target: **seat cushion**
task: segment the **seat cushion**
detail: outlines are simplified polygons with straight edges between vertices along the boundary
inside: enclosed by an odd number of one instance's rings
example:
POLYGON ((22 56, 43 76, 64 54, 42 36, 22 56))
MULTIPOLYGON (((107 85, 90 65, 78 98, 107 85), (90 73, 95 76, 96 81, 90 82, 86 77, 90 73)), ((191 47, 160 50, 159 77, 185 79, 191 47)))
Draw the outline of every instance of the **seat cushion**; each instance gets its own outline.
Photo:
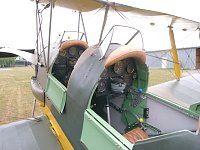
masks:
POLYGON ((138 140, 142 140, 148 138, 148 135, 140 128, 136 128, 132 130, 123 135, 125 138, 133 144, 135 144, 138 140))

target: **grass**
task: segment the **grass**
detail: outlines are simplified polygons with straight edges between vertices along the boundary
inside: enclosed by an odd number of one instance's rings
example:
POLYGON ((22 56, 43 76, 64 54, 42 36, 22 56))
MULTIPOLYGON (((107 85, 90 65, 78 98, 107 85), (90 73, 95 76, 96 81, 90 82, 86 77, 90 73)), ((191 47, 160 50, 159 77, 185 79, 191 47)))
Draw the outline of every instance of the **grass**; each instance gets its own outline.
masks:
POLYGON ((175 78, 175 77, 172 70, 160 69, 152 69, 150 70, 149 71, 149 86, 151 86, 165 82, 172 80, 176 79, 175 78))
MULTIPOLYGON (((32 116, 32 112, 33 98, 34 98, 31 91, 30 80, 32 76, 33 74, 34 76, 34 69, 30 67, 16 67, 14 68, 4 69, 0 69, 0 124, 3 124, 11 122, 22 119, 29 118, 32 116)), ((41 115, 42 113, 37 104, 35 114, 37 115, 41 115)))
MULTIPOLYGON (((0 124, 3 124, 15 121, 22 119, 30 118, 32 115, 33 96, 31 90, 30 82, 31 78, 34 74, 34 69, 30 67, 17 67, 13 68, 5 69, 0 69, 0 124)), ((149 86, 155 85, 164 82, 175 79, 175 78, 172 72, 165 69, 155 69, 148 71, 150 72, 149 79, 149 86)), ((37 104, 35 115, 41 115, 42 113, 38 105, 37 104)))

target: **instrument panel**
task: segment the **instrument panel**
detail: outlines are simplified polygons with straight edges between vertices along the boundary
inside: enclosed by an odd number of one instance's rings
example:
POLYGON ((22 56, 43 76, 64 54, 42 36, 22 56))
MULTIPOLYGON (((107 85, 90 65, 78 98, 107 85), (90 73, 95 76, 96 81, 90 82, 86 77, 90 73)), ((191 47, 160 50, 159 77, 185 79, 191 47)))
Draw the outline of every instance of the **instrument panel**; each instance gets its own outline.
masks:
POLYGON ((124 65, 123 61, 118 61, 115 65, 114 63, 113 71, 118 75, 122 75, 124 72, 124 65))
POLYGON ((84 48, 80 46, 76 46, 76 45, 65 49, 61 52, 59 54, 55 61, 55 62, 52 69, 52 74, 63 84, 67 87, 68 81, 76 63, 79 58, 84 51, 84 48))
POLYGON ((136 67, 134 63, 134 61, 133 61, 129 58, 127 58, 127 59, 119 61, 112 66, 114 67, 111 67, 111 72, 114 72, 110 74, 112 74, 112 76, 119 76, 132 75, 132 78, 135 79, 136 79, 136 67))
POLYGON ((136 81, 137 75, 135 61, 134 62, 133 58, 129 58, 119 61, 107 69, 106 68, 102 74, 101 74, 97 89, 98 96, 100 93, 100 95, 108 93, 108 91, 110 91, 116 93, 123 93, 125 89, 130 87, 132 84, 135 79, 136 81))
POLYGON ((73 46, 65 50, 66 52, 65 53, 65 57, 67 57, 68 63, 68 65, 73 66, 75 65, 78 59, 84 51, 84 49, 82 47, 78 46, 73 46))

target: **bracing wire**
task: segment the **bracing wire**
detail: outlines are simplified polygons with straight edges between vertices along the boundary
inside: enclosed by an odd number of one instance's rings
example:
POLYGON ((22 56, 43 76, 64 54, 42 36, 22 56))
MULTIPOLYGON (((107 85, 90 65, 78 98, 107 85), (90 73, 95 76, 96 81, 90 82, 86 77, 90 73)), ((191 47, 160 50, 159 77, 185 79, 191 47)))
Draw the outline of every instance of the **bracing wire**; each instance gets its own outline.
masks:
POLYGON ((91 18, 94 18, 97 13, 104 9, 105 6, 102 7, 98 9, 97 10, 91 17, 90 15, 90 19, 89 17, 85 22, 89 22, 89 21, 93 19, 91 18))
MULTIPOLYGON (((145 54, 148 56, 158 59, 162 60, 166 60, 167 62, 174 63, 178 63, 168 59, 163 59, 162 56, 166 55, 167 52, 166 52, 164 53, 160 56, 161 57, 157 56, 151 55, 147 53, 145 54)), ((166 66, 165 66, 167 70, 171 73, 174 78, 176 77, 174 73, 173 73, 171 69, 166 66)), ((156 62, 155 60, 152 64, 151 62, 151 65, 156 62)), ((163 62, 162 63, 163 65, 163 62)))
MULTIPOLYGON (((176 62, 175 62, 171 60, 167 59, 163 59, 161 55, 161 57, 152 55, 147 53, 146 54, 147 56, 157 58, 155 59, 165 60, 171 63, 178 63, 176 62)), ((191 71, 186 71, 194 80, 200 84, 200 81, 193 76, 193 72, 192 74, 191 71)), ((172 70, 166 67, 169 72, 172 73, 173 76, 175 77, 174 73, 171 71, 172 70)), ((181 69, 185 69, 184 68, 181 63, 181 69)), ((197 72, 200 73, 200 72, 197 68, 197 72)), ((165 53, 167 53, 166 51, 165 53)))
MULTIPOLYGON (((128 26, 131 26, 129 22, 130 22, 130 19, 126 16, 120 11, 115 8, 111 7, 113 8, 113 11, 114 9, 116 13, 117 11, 117 13, 125 22, 128 26)), ((146 51, 144 48, 144 40, 141 32, 139 32, 141 31, 137 29, 137 30, 139 33, 141 37, 142 43, 142 50, 146 51)))

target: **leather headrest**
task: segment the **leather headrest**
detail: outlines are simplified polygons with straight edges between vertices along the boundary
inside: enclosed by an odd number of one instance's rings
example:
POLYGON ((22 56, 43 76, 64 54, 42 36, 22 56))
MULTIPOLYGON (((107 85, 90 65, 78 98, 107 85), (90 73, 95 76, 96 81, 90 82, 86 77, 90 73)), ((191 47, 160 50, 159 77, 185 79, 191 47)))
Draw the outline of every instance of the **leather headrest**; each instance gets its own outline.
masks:
POLYGON ((59 51, 61 52, 70 47, 75 46, 79 46, 84 48, 84 50, 88 48, 88 44, 86 42, 79 40, 69 40, 71 41, 66 41, 61 44, 59 51))
POLYGON ((122 46, 118 48, 111 53, 106 60, 105 64, 105 68, 107 68, 121 60, 128 58, 135 58, 140 64, 144 64, 146 60, 146 56, 144 52, 145 51, 143 51, 139 49, 135 49, 130 47, 130 46, 125 45, 123 46, 122 46))

